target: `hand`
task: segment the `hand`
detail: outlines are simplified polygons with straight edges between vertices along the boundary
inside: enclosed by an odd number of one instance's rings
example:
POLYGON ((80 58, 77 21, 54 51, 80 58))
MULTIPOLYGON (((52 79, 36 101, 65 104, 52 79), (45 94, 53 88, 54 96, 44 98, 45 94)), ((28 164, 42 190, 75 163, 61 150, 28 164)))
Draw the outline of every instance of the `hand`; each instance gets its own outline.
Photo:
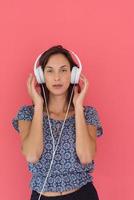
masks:
POLYGON ((37 91, 35 87, 38 87, 38 83, 35 78, 31 73, 28 78, 27 84, 28 92, 30 96, 33 101, 34 105, 38 105, 42 106, 44 101, 42 96, 41 96, 39 91, 37 91))
POLYGON ((81 92, 79 94, 78 91, 78 86, 75 86, 74 88, 74 92, 73 103, 75 107, 77 105, 75 104, 79 105, 83 105, 84 99, 86 95, 88 88, 89 84, 88 79, 84 76, 85 75, 81 73, 80 78, 81 81, 82 79, 83 84, 81 88, 81 92))

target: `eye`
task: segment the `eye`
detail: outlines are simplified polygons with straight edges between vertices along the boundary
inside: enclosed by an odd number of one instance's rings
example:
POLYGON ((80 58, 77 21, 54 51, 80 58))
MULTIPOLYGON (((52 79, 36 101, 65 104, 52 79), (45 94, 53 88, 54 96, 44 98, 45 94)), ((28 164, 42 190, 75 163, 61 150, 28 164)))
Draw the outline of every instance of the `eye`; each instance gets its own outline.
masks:
POLYGON ((52 70, 48 70, 47 72, 52 72, 52 70))
POLYGON ((64 70, 61 71, 68 71, 66 70, 62 69, 64 70))

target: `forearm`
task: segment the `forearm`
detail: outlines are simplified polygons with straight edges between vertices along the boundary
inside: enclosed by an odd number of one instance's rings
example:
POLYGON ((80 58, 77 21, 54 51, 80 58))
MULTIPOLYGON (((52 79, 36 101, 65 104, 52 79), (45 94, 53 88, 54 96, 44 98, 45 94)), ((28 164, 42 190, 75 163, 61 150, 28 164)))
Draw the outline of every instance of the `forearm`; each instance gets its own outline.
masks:
POLYGON ((30 129, 28 136, 24 139, 23 144, 23 153, 24 153, 26 157, 29 162, 36 162, 40 157, 42 153, 43 149, 43 108, 41 107, 36 107, 35 105, 34 109, 34 113, 30 129))
POLYGON ((84 109, 82 105, 78 105, 80 106, 75 106, 75 115, 76 133, 76 151, 79 158, 81 162, 81 163, 86 164, 92 161, 94 157, 96 149, 96 143, 93 139, 89 133, 85 118, 84 113, 84 109))

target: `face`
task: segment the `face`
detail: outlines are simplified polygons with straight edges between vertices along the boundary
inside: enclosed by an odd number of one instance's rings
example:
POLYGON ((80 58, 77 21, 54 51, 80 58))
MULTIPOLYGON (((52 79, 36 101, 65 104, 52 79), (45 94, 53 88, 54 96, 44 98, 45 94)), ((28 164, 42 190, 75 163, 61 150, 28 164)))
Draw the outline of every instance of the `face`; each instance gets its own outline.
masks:
POLYGON ((56 94, 61 94, 66 93, 70 84, 71 76, 70 64, 68 60, 64 55, 59 53, 59 54, 52 55, 49 59, 46 65, 45 64, 44 73, 46 86, 51 93, 56 94), (58 84, 62 85, 59 87, 53 85, 57 85, 58 84))

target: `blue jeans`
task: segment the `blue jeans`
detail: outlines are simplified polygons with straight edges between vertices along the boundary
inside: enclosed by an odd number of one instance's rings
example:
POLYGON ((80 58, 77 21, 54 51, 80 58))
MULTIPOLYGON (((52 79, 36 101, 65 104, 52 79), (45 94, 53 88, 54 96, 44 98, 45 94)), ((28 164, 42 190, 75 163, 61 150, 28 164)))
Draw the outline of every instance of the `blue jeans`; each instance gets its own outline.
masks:
MULTIPOLYGON (((92 181, 90 182, 89 182, 85 185, 83 186, 79 189, 78 190, 68 194, 66 194, 59 196, 47 196, 41 195, 40 200, 99 200, 98 194, 96 189, 93 183, 93 181, 92 181)), ((36 191, 32 190, 31 196, 30 200, 38 200, 40 194, 36 191)))

